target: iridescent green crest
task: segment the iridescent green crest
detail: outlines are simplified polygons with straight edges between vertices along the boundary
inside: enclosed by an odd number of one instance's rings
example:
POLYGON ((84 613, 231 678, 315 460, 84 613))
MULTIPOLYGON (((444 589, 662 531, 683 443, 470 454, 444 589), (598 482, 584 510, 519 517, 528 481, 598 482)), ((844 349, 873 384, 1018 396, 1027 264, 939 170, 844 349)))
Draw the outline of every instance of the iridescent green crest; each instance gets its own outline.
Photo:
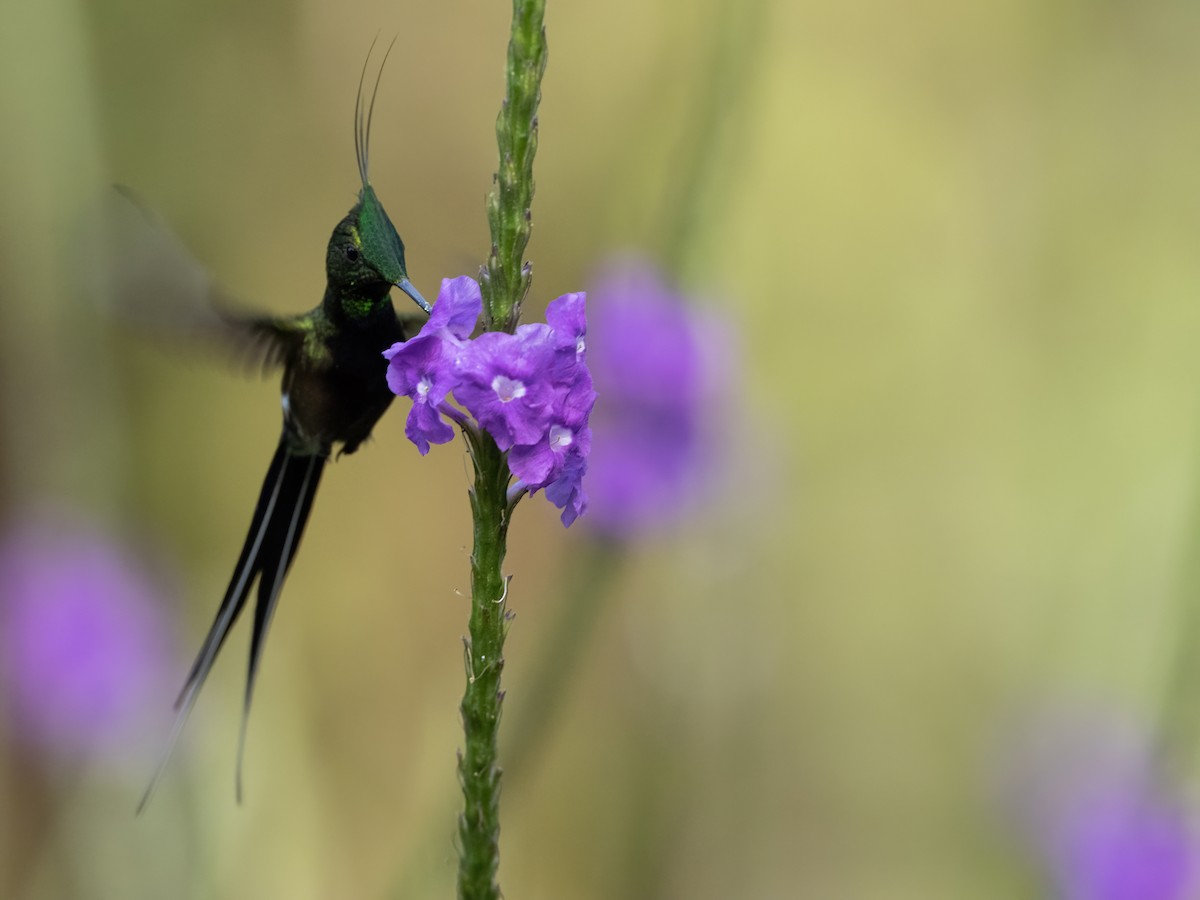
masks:
POLYGON ((355 149, 362 186, 358 202, 351 213, 355 218, 356 235, 363 258, 384 278, 404 291, 428 313, 430 307, 408 280, 403 242, 369 182, 369 146, 373 112, 383 68, 396 41, 395 37, 384 54, 369 103, 365 103, 363 88, 370 50, 361 74, 355 109, 355 149))
POLYGON ((357 229, 362 255, 387 281, 395 284, 407 277, 404 247, 403 242, 371 186, 364 182, 356 209, 357 229))

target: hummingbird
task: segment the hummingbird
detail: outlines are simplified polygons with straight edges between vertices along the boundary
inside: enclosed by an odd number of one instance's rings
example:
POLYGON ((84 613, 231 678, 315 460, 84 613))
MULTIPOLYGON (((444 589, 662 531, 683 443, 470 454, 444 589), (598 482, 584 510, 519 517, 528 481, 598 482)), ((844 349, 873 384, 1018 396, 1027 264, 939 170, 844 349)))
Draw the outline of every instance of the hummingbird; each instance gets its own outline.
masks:
POLYGON ((242 762, 248 716, 265 640, 287 572, 296 554, 325 465, 332 453, 354 454, 395 397, 386 384, 383 351, 415 332, 420 315, 399 316, 391 303, 390 289, 396 286, 428 314, 430 306, 408 278, 403 242, 370 183, 368 151, 378 77, 368 106, 363 91, 364 65, 355 106, 355 148, 361 185, 356 203, 334 228, 326 249, 326 285, 322 300, 312 311, 287 318, 218 311, 226 330, 260 350, 266 368, 282 367, 282 432, 264 480, 241 552, 227 589, 176 702, 177 716, 160 763, 137 808, 142 812, 163 773, 184 724, 228 634, 244 608, 254 583, 258 582, 237 756, 236 792, 239 803, 242 795, 242 762))

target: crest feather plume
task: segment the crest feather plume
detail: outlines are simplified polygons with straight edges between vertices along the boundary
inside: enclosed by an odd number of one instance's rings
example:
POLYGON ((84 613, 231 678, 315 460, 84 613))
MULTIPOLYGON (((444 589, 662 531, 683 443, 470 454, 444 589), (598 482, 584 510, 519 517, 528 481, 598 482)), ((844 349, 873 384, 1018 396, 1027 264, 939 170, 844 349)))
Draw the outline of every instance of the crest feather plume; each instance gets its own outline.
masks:
POLYGON ((360 77, 355 106, 355 150, 360 177, 364 190, 369 184, 369 144, 375 103, 381 79, 383 69, 399 35, 396 35, 388 46, 380 65, 368 104, 364 95, 365 76, 371 55, 378 40, 377 35, 368 51, 360 77))

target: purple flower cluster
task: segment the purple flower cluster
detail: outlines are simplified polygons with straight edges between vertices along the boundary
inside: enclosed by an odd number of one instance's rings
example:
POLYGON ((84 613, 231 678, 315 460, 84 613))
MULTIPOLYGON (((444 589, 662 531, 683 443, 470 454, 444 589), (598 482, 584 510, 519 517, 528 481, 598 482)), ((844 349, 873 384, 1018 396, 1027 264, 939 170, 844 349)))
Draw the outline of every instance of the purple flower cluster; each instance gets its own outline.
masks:
POLYGON ((414 402, 406 423, 406 434, 424 456, 432 444, 448 443, 455 433, 446 418, 471 428, 470 420, 448 401, 450 393, 508 456, 509 467, 521 487, 532 493, 545 488, 547 498, 562 510, 562 522, 568 527, 588 506, 582 485, 591 444, 589 417, 596 396, 586 361, 585 294, 567 294, 548 304, 546 324, 519 325, 515 334, 488 332, 469 339, 483 308, 479 286, 471 277, 444 279, 430 317, 415 337, 386 350, 388 385, 394 393, 408 397, 414 402))

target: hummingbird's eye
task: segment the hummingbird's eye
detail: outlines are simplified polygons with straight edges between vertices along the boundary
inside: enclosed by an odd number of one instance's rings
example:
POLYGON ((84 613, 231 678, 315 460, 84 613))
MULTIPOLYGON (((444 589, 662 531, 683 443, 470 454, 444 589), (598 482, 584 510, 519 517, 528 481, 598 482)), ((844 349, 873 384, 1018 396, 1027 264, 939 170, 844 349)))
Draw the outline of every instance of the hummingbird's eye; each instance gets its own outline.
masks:
POLYGON ((348 244, 343 247, 345 257, 349 262, 353 263, 358 261, 360 257, 359 251, 353 244, 348 244))

